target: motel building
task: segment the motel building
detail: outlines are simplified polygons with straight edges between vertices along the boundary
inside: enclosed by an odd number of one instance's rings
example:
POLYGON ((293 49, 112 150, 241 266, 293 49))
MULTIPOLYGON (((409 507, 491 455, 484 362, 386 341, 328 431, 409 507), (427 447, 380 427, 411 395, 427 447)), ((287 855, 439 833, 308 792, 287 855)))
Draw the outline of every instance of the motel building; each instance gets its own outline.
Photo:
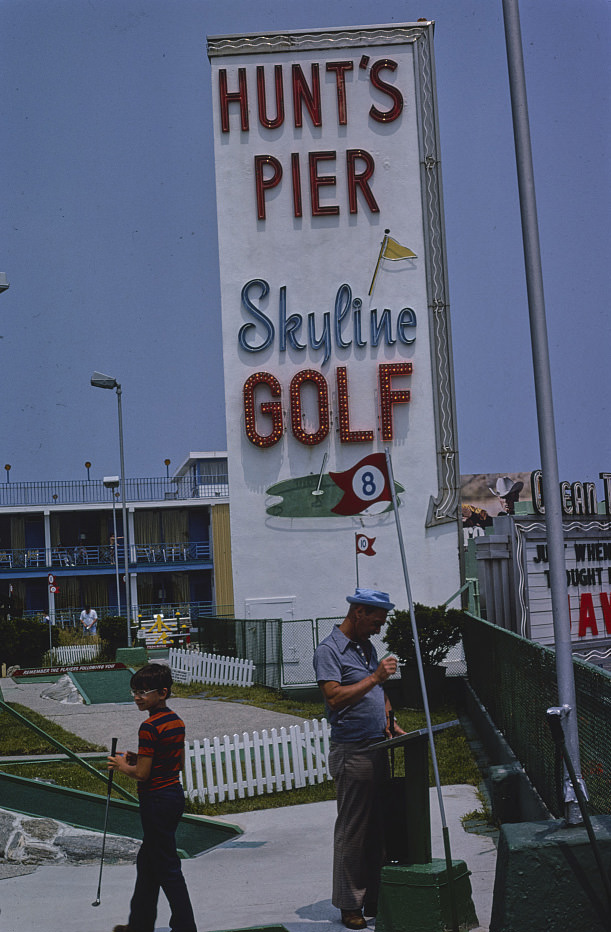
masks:
MULTIPOLYGON (((118 614, 117 581, 118 575, 121 615, 126 613, 125 560, 121 490, 116 477, 61 481, 25 482, 9 481, 0 486, 0 598, 2 614, 17 617, 46 617, 65 626, 75 625, 85 604, 92 606, 100 616, 118 614), (116 557, 113 537, 116 525, 116 557)), ((226 453, 191 453, 173 476, 125 479, 128 538, 129 583, 134 622, 161 613, 166 617, 176 614, 194 616, 233 612, 230 565, 227 468, 226 453)))

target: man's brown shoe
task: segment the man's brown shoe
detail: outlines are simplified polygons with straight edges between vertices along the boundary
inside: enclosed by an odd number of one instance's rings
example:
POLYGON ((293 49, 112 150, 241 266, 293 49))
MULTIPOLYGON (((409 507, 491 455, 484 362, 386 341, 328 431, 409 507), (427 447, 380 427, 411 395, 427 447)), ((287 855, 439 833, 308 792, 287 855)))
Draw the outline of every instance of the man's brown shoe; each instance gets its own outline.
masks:
POLYGON ((367 923, 360 910, 341 910, 341 921, 347 929, 358 930, 367 928, 367 923))

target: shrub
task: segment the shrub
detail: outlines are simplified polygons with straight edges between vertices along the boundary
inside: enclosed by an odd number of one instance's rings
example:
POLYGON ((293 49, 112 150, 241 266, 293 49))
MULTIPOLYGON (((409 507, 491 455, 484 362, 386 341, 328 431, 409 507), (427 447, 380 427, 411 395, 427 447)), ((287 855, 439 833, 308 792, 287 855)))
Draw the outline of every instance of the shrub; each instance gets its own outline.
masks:
POLYGON ((127 645, 127 619, 123 616, 107 616, 98 620, 98 632, 102 641, 102 657, 110 661, 114 661, 117 648, 124 647, 127 645))
MULTIPOLYGON (((30 667, 41 666, 45 654, 49 648, 49 625, 33 619, 14 618, 12 619, 0 619, 0 661, 8 666, 17 665, 21 667, 30 667)), ((52 646, 57 646, 59 642, 59 633, 57 628, 51 627, 52 646)))
MULTIPOLYGON (((429 607, 415 602, 414 610, 423 665, 425 667, 435 666, 442 661, 450 649, 459 642, 461 635, 462 612, 454 609, 446 609, 443 605, 436 607, 429 607)), ((390 617, 384 640, 391 652, 407 665, 416 664, 416 658, 409 611, 396 609, 390 617)))

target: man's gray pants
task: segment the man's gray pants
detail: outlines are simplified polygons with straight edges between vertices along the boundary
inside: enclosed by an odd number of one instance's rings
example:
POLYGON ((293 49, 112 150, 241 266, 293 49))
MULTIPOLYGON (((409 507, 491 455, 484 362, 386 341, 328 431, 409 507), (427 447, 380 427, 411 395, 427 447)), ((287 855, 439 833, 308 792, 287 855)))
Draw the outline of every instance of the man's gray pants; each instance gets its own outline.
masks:
POLYGON ((385 789, 389 775, 387 755, 385 751, 370 751, 368 746, 382 739, 378 738, 372 741, 361 743, 331 744, 329 755, 329 771, 336 784, 337 796, 337 817, 334 834, 333 886, 332 904, 341 911, 361 909, 364 903, 375 904, 378 897, 381 869, 384 862, 384 839, 385 789))

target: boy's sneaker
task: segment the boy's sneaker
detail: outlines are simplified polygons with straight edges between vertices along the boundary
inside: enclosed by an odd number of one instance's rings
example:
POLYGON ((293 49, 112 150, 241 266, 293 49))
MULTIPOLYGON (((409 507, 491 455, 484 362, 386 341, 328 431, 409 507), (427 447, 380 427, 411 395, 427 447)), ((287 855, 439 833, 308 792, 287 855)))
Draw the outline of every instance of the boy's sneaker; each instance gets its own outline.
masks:
POLYGON ((135 932, 135 930, 130 926, 127 924, 123 924, 125 925, 117 925, 113 928, 113 932, 135 932))

